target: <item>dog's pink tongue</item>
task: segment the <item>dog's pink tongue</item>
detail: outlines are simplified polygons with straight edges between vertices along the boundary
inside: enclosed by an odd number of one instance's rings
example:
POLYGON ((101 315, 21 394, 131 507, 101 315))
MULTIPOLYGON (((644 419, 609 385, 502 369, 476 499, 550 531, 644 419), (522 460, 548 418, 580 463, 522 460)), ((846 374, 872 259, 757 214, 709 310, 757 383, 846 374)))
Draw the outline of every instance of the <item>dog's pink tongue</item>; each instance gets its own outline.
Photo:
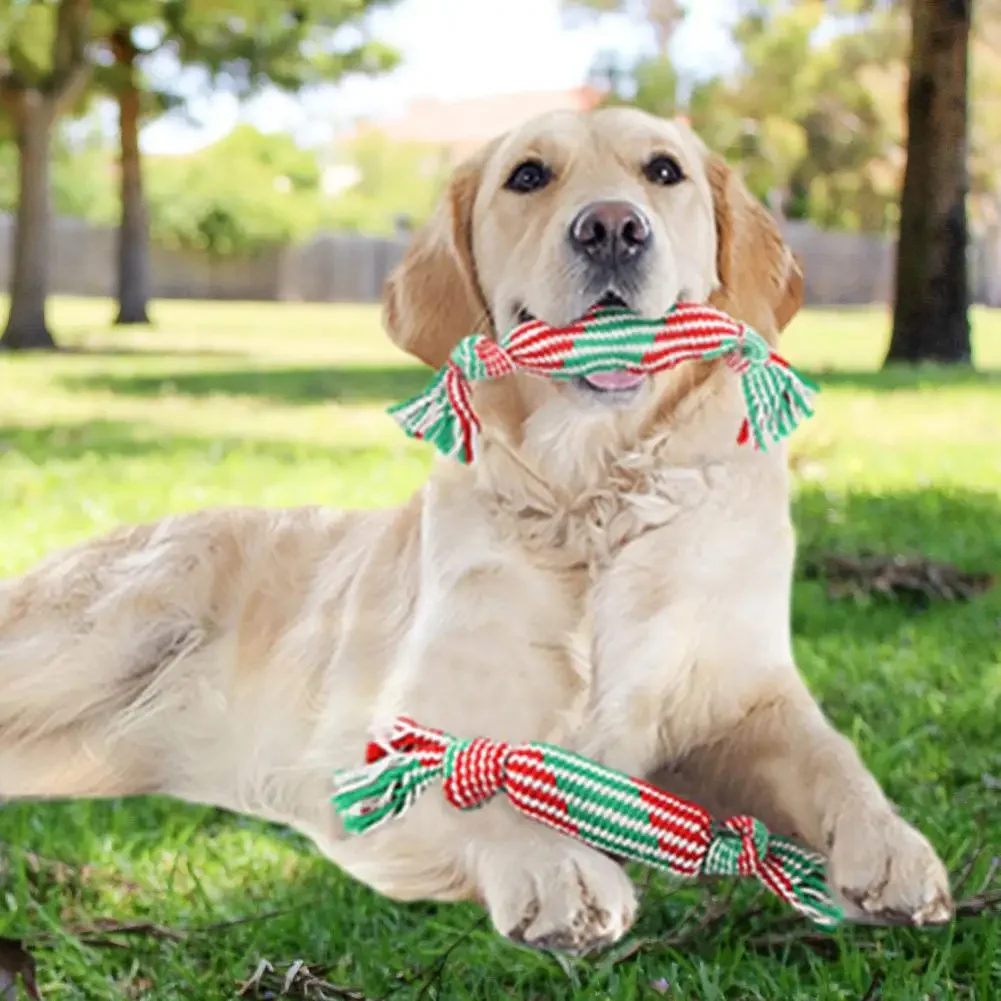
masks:
POLYGON ((595 373, 587 376, 586 381, 596 389, 608 391, 620 391, 632 389, 641 384, 646 376, 642 374, 637 374, 622 370, 595 373))

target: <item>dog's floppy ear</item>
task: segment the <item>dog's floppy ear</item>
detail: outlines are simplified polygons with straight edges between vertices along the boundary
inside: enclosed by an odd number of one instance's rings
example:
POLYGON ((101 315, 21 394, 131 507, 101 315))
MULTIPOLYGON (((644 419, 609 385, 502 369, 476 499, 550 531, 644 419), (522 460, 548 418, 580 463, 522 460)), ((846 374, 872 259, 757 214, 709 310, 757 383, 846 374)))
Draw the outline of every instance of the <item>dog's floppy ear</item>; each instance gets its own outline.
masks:
POLYGON ((458 167, 452 175, 445 192, 429 221, 414 236, 400 263, 388 277, 384 290, 383 323, 395 344, 433 368, 442 367, 457 342, 470 333, 488 333, 489 313, 478 284, 472 247, 472 221, 473 207, 483 167, 494 144, 490 144, 458 167))
POLYGON ((800 264, 784 240, 775 220, 720 156, 709 155, 707 169, 713 195, 718 243, 718 274, 721 284, 713 299, 714 304, 754 327, 765 336, 774 338, 788 325, 803 304, 804 280, 800 264))

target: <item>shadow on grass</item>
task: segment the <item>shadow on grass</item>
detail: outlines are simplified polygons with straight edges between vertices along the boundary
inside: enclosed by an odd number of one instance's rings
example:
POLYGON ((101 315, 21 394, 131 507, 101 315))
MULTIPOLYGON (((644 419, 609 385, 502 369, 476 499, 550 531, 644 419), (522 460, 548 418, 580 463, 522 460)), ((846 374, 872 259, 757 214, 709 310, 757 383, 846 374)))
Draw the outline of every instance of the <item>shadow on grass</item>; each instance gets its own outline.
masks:
MULTIPOLYGON (((166 339, 162 342, 151 341, 146 345, 115 344, 110 337, 89 332, 77 332, 71 344, 58 343, 51 351, 15 351, 0 347, 0 357, 6 361, 27 358, 31 359, 46 358, 98 358, 139 357, 152 360, 185 358, 194 359, 244 358, 249 354, 242 347, 224 348, 193 347, 190 343, 174 346, 166 339), (92 339, 99 340, 101 343, 87 343, 92 339), (86 343, 75 343, 82 338, 86 343)), ((145 330, 148 335, 155 337, 156 331, 145 330)))
POLYGON ((271 368, 267 367, 217 371, 167 373, 154 376, 126 376, 104 375, 65 379, 64 384, 71 388, 108 391, 132 397, 180 396, 203 397, 222 395, 241 397, 255 397, 288 404, 313 404, 325 402, 357 403, 371 401, 390 402, 404 399, 421 391, 429 381, 430 374, 427 369, 414 366, 330 366, 332 367, 271 368))
POLYGON ((982 388, 1001 389, 1001 370, 980 371, 970 367, 947 368, 930 366, 910 367, 903 366, 879 371, 855 371, 840 369, 823 369, 803 370, 805 374, 822 387, 859 389, 877 392, 886 392, 978 387, 982 388))
POLYGON ((184 358, 196 360, 201 359, 236 358, 247 357, 249 353, 244 349, 209 348, 193 348, 189 346, 179 346, 172 349, 169 343, 152 347, 134 347, 105 344, 74 344, 59 347, 56 357, 111 358, 128 357, 152 360, 184 358))
POLYGON ((336 461, 391 452, 376 446, 346 448, 342 446, 326 446, 305 442, 250 438, 167 434, 157 426, 123 422, 98 420, 75 424, 61 424, 36 427, 0 425, 0 468, 4 461, 27 461, 40 467, 52 460, 71 461, 94 455, 106 460, 161 456, 174 459, 187 454, 211 454, 214 459, 221 459, 230 452, 237 451, 243 456, 262 456, 282 460, 301 460, 313 458, 336 461))
MULTIPOLYGON (((429 371, 422 366, 395 366, 257 367, 211 371, 166 373, 153 375, 126 375, 66 376, 62 382, 71 389, 108 391, 125 396, 147 398, 163 395, 199 397, 215 396, 254 397, 289 404, 313 404, 331 401, 345 403, 398 401, 413 396, 425 387, 430 377, 429 371)), ((1001 371, 980 372, 970 369, 918 368, 896 368, 885 371, 810 370, 805 373, 824 388, 860 389, 875 392, 890 392, 974 387, 1001 390, 1001 371)), ((190 357, 211 357, 213 352, 177 352, 190 357)), ((137 356, 154 357, 148 351, 136 351, 137 356)))

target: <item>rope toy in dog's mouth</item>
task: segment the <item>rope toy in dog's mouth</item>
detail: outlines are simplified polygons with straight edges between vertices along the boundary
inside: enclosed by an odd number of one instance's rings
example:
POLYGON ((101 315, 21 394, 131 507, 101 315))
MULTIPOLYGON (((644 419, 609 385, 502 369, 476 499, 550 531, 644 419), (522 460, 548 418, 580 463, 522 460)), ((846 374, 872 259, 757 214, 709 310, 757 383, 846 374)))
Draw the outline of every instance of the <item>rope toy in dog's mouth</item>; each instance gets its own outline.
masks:
POLYGON ((757 877, 767 889, 819 926, 835 927, 843 914, 826 890, 823 859, 787 839, 770 834, 758 819, 740 815, 717 824, 702 807, 551 744, 531 743, 514 746, 484 739, 460 740, 400 716, 388 732, 368 745, 365 767, 337 775, 333 803, 349 834, 363 834, 406 812, 435 780, 442 780, 445 799, 459 810, 476 809, 500 793, 523 815, 604 852, 691 879, 713 876, 757 877))
POLYGON ((710 306, 680 302, 664 318, 645 319, 619 307, 595 308, 580 320, 560 329, 532 320, 513 329, 499 343, 479 333, 462 339, 424 392, 389 411, 409 436, 432 443, 441 453, 468 464, 474 460, 481 426, 472 406, 471 383, 504 377, 518 371, 564 381, 610 371, 651 374, 670 369, 683 362, 723 358, 740 377, 747 414, 740 427, 737 440, 762 450, 786 437, 813 412, 811 402, 816 386, 789 366, 756 331, 710 306))

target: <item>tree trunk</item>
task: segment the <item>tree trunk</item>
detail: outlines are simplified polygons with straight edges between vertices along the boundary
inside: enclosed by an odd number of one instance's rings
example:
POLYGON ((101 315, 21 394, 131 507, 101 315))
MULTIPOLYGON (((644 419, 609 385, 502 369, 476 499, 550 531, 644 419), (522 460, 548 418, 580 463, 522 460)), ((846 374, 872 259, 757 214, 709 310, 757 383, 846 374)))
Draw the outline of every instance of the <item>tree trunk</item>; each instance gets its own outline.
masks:
POLYGON ((125 80, 118 96, 120 123, 121 218, 118 238, 118 289, 119 311, 116 324, 147 324, 149 320, 147 311, 149 294, 149 236, 147 211, 143 192, 139 137, 140 109, 141 94, 135 79, 135 50, 128 30, 124 29, 112 39, 116 59, 126 71, 125 80))
POLYGON ((49 181, 51 136, 54 120, 54 109, 51 100, 37 90, 25 89, 18 94, 16 115, 20 189, 16 222, 13 233, 13 267, 10 283, 10 308, 6 328, 0 341, 0 346, 15 350, 43 350, 56 348, 46 321, 46 302, 50 246, 50 185, 49 181))
POLYGON ((967 196, 968 190, 968 75, 972 0, 912 0, 912 47, 907 105, 909 129, 907 162, 902 193, 893 332, 886 363, 930 361, 961 364, 971 362, 969 308, 967 196))

